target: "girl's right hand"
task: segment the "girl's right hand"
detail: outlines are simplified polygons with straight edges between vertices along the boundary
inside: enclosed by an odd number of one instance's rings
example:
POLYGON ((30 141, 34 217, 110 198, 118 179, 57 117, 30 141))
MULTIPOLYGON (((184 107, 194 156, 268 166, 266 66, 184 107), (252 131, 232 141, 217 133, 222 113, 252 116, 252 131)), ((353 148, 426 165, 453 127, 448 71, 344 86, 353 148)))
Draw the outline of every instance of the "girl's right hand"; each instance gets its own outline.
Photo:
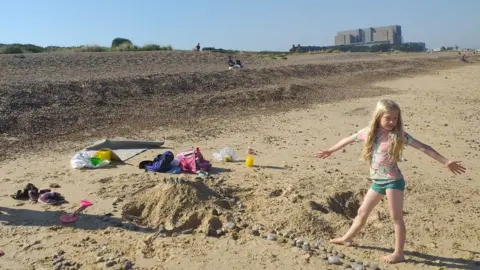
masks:
POLYGON ((317 151, 317 155, 316 153, 317 158, 320 158, 324 159, 329 157, 332 153, 331 151, 327 150, 323 150, 318 152, 317 151))

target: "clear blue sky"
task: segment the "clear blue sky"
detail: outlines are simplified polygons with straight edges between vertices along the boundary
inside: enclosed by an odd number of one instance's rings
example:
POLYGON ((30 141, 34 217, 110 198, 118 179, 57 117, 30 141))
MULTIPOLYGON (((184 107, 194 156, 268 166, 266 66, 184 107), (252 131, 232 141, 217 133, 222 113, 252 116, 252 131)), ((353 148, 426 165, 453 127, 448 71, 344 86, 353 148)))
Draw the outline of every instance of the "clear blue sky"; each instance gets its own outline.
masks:
POLYGON ((2 1, 0 7, 0 43, 30 43, 43 46, 52 45, 66 46, 79 45, 102 45, 109 46, 114 37, 124 37, 139 45, 154 43, 165 45, 171 44, 175 49, 191 49, 198 41, 203 46, 244 50, 288 50, 293 44, 312 45, 333 45, 336 31, 367 27, 398 24, 402 26, 404 41, 422 41, 427 43, 427 47, 432 48, 443 46, 480 47, 480 0, 401 0, 397 1, 377 0, 241 0, 98 0, 22 0, 20 1, 2 1))

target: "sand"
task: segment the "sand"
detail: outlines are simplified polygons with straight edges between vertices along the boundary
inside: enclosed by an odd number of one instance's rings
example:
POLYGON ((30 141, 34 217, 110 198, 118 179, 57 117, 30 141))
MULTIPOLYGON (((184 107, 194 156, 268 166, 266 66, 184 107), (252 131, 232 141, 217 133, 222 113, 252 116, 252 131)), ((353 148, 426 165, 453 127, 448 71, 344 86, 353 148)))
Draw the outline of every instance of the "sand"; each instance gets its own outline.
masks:
MULTIPOLYGON (((213 179, 195 185, 195 176, 182 175, 189 184, 164 183, 164 178, 172 175, 146 173, 136 167, 140 161, 153 158, 159 151, 147 151, 129 160, 127 164, 99 170, 76 170, 69 167, 69 160, 85 142, 57 142, 44 149, 26 152, 20 157, 3 161, 0 170, 0 222, 0 246, 6 255, 0 258, 0 269, 52 269, 54 253, 64 253, 65 260, 84 269, 105 269, 106 260, 115 270, 124 259, 133 262, 136 269, 340 269, 345 266, 331 266, 324 260, 291 245, 291 239, 285 243, 260 238, 277 229, 283 233, 290 232, 312 244, 314 239, 328 249, 327 239, 343 234, 350 224, 369 184, 367 166, 359 160, 361 144, 351 145, 326 160, 315 159, 315 153, 366 126, 379 95, 316 104, 265 114, 260 109, 239 119, 229 117, 204 122, 206 132, 197 132, 190 128, 163 128, 138 131, 139 137, 159 139, 166 138, 165 149, 177 153, 198 145, 206 158, 213 160, 212 153, 226 146, 233 147, 242 159, 250 142, 257 148, 256 168, 246 168, 242 162, 225 163, 213 161, 213 179), (44 188, 55 182, 61 187, 54 190, 66 196, 70 203, 58 207, 12 200, 9 195, 28 183, 44 188), (62 211, 72 212, 81 199, 90 199, 95 205, 86 210, 74 226, 61 226, 57 218, 62 211), (230 220, 238 227, 218 236, 209 234, 209 227, 225 226, 230 220), (125 212, 136 213, 142 218, 136 224, 121 217, 125 212), (158 225, 163 223, 169 233, 158 234, 158 225), (252 230, 264 228, 257 237, 252 230), (145 213, 145 208, 154 209, 145 213)), ((405 151, 406 161, 400 165, 406 178, 405 217, 407 232, 406 254, 407 262, 388 266, 380 263, 379 258, 393 247, 393 230, 385 200, 378 205, 361 234, 356 239, 360 247, 333 247, 334 251, 369 264, 376 264, 382 269, 478 269, 480 245, 480 186, 479 181, 480 147, 478 106, 480 102, 480 66, 471 64, 422 75, 377 82, 359 87, 358 91, 383 88, 386 97, 395 99, 402 107, 407 131, 417 139, 429 144, 448 158, 463 161, 467 171, 465 175, 454 176, 433 160, 412 148, 405 151)))

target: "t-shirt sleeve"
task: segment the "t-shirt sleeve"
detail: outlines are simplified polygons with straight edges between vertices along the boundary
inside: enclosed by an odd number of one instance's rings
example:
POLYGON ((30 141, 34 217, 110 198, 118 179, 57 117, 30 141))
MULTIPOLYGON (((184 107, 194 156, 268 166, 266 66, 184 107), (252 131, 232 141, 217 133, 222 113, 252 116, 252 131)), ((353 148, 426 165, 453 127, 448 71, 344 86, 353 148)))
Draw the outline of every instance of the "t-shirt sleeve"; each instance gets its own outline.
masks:
POLYGON ((366 138, 368 134, 368 129, 367 127, 360 130, 354 134, 353 133, 352 137, 355 142, 365 141, 366 138))
POLYGON ((412 143, 413 139, 413 137, 409 134, 406 132, 404 132, 405 140, 406 145, 410 145, 412 143))

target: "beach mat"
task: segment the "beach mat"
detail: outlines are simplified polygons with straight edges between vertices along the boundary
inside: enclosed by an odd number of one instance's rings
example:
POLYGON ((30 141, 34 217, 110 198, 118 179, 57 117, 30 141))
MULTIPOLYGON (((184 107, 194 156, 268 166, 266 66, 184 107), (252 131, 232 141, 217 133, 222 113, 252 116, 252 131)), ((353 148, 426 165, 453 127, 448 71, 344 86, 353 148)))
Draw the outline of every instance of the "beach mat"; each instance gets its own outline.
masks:
POLYGON ((93 156, 95 152, 103 148, 107 148, 112 150, 112 161, 125 161, 149 149, 157 149, 163 146, 164 142, 158 141, 129 140, 119 138, 121 139, 106 139, 95 142, 94 144, 85 148, 84 150, 89 152, 93 156))

